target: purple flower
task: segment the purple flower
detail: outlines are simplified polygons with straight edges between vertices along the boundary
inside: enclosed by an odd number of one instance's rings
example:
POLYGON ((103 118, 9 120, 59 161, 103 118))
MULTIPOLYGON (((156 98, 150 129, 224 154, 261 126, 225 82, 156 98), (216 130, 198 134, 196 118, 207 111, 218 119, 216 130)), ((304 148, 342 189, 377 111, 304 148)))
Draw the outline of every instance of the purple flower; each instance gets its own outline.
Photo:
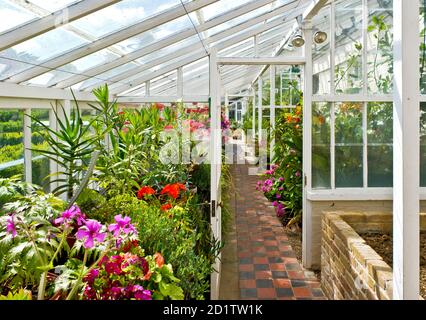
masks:
POLYGON ((264 184, 265 186, 269 186, 273 184, 272 180, 270 179, 266 179, 268 180, 265 180, 264 184))
POLYGON ((13 238, 17 235, 16 226, 13 219, 13 215, 12 215, 7 218, 6 232, 11 234, 13 238))
POLYGON ((86 275, 84 279, 86 282, 93 283, 96 278, 98 277, 99 273, 99 269, 94 268, 96 269, 91 269, 86 275))
POLYGON ((281 176, 279 179, 279 182, 283 182, 284 180, 283 176, 282 178, 281 176))
POLYGON ((107 233, 101 233, 100 231, 102 227, 102 224, 95 220, 87 220, 84 226, 80 227, 76 234, 77 239, 80 240, 85 239, 84 246, 87 249, 93 248, 94 244, 94 240, 96 240, 101 243, 105 240, 106 234, 107 233))
POLYGON ((152 300, 152 294, 150 290, 144 290, 144 288, 143 287, 139 285, 134 285, 133 288, 134 296, 136 300, 152 300))
POLYGON ((111 295, 112 297, 117 300, 118 299, 121 297, 122 292, 122 288, 118 287, 113 287, 110 289, 111 295))
POLYGON ((84 224, 85 220, 85 216, 81 212, 80 208, 77 206, 72 205, 72 207, 66 210, 62 213, 60 217, 54 220, 55 224, 68 224, 72 222, 72 220, 76 220, 78 226, 80 226, 84 224))
POLYGON ((274 207, 277 207, 278 203, 279 202, 275 201, 272 203, 274 207))
POLYGON ((120 215, 116 215, 114 218, 116 222, 117 223, 109 225, 108 230, 113 233, 114 237, 118 237, 122 231, 125 234, 133 233, 136 234, 137 232, 135 228, 130 222, 131 222, 131 218, 127 216, 123 218, 121 214, 120 215))
POLYGON ((276 199, 280 199, 281 197, 281 195, 280 194, 276 194, 276 199))
POLYGON ((282 191, 284 190, 284 187, 281 187, 277 190, 282 191))
POLYGON ((285 214, 286 213, 285 208, 283 204, 279 203, 276 209, 276 213, 277 217, 282 218, 285 214))

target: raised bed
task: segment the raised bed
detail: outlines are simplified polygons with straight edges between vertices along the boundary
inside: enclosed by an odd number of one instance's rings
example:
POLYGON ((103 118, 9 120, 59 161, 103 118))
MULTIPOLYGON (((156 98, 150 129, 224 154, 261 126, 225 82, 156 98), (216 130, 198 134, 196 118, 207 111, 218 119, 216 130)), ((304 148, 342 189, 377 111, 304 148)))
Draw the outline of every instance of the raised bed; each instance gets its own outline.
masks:
MULTIPOLYGON (((353 300, 368 299, 388 300, 392 298, 392 269, 388 262, 392 257, 392 252, 382 252, 386 259, 376 252, 360 234, 390 234, 392 229, 392 214, 388 212, 349 212, 336 211, 332 212, 324 212, 322 218, 321 282, 324 292, 329 299, 349 299, 353 300)), ((421 214, 421 230, 426 232, 426 216, 421 214)))

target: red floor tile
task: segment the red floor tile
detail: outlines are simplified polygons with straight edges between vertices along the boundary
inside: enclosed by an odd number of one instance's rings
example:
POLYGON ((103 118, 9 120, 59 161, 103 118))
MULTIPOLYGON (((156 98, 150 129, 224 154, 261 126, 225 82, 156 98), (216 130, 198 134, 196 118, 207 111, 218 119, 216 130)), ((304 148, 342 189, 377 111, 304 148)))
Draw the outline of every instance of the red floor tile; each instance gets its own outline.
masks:
POLYGON ((248 167, 243 165, 233 166, 237 194, 235 204, 237 242, 239 265, 239 275, 240 297, 244 299, 275 299, 284 300, 307 299, 324 299, 318 280, 314 279, 305 280, 304 270, 291 247, 284 229, 275 214, 275 209, 255 187, 259 177, 248 175, 248 167))

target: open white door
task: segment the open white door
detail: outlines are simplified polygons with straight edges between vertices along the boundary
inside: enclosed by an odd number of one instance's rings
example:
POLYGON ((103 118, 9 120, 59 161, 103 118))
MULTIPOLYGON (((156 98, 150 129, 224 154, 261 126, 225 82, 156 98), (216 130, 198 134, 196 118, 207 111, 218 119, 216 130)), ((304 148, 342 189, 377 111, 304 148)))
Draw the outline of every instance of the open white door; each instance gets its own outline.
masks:
MULTIPOLYGON (((222 240, 221 236, 222 232, 221 223, 221 176, 222 154, 222 141, 221 118, 220 78, 217 61, 217 51, 212 49, 210 53, 210 115, 211 119, 210 138, 210 153, 211 175, 211 223, 214 240, 221 242, 222 240)), ((211 299, 216 301, 219 297, 220 271, 221 267, 220 254, 214 264, 214 271, 211 276, 211 299)))

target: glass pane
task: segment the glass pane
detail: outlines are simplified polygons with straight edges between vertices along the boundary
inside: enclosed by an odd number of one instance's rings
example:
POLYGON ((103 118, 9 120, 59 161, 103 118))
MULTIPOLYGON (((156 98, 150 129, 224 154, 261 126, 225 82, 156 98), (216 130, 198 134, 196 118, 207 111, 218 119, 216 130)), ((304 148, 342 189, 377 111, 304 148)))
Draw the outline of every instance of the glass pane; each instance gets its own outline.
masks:
POLYGON ((313 32, 314 36, 317 32, 323 32, 327 35, 327 39, 324 42, 320 43, 313 42, 312 52, 313 62, 313 94, 330 94, 330 8, 325 8, 317 15, 315 17, 313 21, 313 32))
MULTIPOLYGON (((182 30, 190 28, 193 28, 192 24, 187 16, 184 16, 168 22, 157 27, 144 32, 137 36, 130 38, 118 43, 116 46, 121 49, 125 53, 130 53, 154 43, 182 30)), ((197 21, 193 19, 194 23, 197 21)))
POLYGON ((393 82, 393 15, 392 1, 388 1, 382 2, 369 0, 368 5, 368 15, 369 17, 367 33, 367 53, 368 75, 368 90, 372 93, 382 93, 386 94, 392 92, 393 82))
POLYGON ((314 103, 312 106, 312 188, 317 189, 326 189, 331 188, 330 177, 331 168, 330 147, 330 103, 314 103))
POLYGON ((360 103, 350 103, 336 103, 335 112, 335 182, 336 188, 355 187, 363 187, 363 142, 362 119, 362 111, 363 105, 360 103))
POLYGON ((88 41, 72 33, 60 28, 58 28, 26 41, 15 46, 0 53, 0 63, 5 64, 6 67, 0 67, 0 79, 4 79, 30 68, 35 64, 39 64, 49 59, 78 46, 88 43, 88 41))
POLYGON ((1 19, 0 20, 0 33, 28 22, 34 19, 38 16, 22 7, 11 2, 6 0, 0 0, 1 19))
POLYGON ((11 177, 15 175, 20 175, 24 178, 24 157, 23 134, 23 112, 16 110, 8 110, 2 109, 0 112, 0 177, 5 178, 11 177))
POLYGON ((393 140, 393 107, 392 103, 383 103, 373 102, 368 104, 368 128, 367 132, 368 146, 368 187, 392 187, 393 183, 393 148, 392 144, 393 140))
MULTIPOLYGON (((45 179, 50 173, 50 160, 36 151, 32 151, 32 183, 43 186, 44 191, 49 192, 49 179, 45 179)), ((43 135, 45 133, 45 129, 39 124, 33 120, 31 126, 32 132, 32 148, 37 149, 48 150, 48 145, 43 135)), ((34 109, 31 111, 31 115, 40 121, 42 121, 45 125, 49 126, 49 109, 34 109)))
POLYGON ((164 11, 170 8, 181 4, 179 0, 158 0, 154 1, 146 0, 123 0, 116 4, 107 7, 101 10, 97 11, 70 24, 70 25, 75 27, 88 33, 96 38, 99 38, 118 30, 124 28, 153 16, 153 15, 164 11))
POLYGON ((226 0, 221 0, 219 1, 209 5, 202 9, 201 10, 202 13, 206 21, 218 16, 228 11, 231 11, 232 9, 245 4, 252 1, 253 0, 236 0, 232 1, 226 0))
POLYGON ((82 0, 48 0, 50 1, 42 0, 27 0, 30 2, 42 8, 51 12, 53 12, 69 6, 74 3, 80 2, 82 0))
POLYGON ((194 94, 209 95, 209 69, 208 58, 204 58, 191 64, 187 65, 183 67, 183 91, 185 95, 196 95, 194 94))
POLYGON ((276 78, 276 105, 285 106, 295 106, 300 103, 301 97, 300 93, 301 85, 301 70, 299 66, 283 66, 277 67, 276 78))
POLYGON ((335 23, 335 41, 336 45, 335 56, 335 89, 336 93, 352 94, 361 92, 363 87, 362 64, 362 0, 352 0, 350 1, 336 2, 335 23))
MULTIPOLYGON (((42 85, 46 86, 50 86, 73 76, 76 74, 84 73, 88 69, 89 69, 98 65, 107 63, 117 58, 117 55, 106 49, 104 49, 94 53, 72 62, 59 68, 53 72, 49 72, 50 76, 48 81, 42 81, 42 85)), ((38 84, 40 81, 40 77, 47 75, 45 74, 39 77, 29 80, 30 83, 38 84)))

